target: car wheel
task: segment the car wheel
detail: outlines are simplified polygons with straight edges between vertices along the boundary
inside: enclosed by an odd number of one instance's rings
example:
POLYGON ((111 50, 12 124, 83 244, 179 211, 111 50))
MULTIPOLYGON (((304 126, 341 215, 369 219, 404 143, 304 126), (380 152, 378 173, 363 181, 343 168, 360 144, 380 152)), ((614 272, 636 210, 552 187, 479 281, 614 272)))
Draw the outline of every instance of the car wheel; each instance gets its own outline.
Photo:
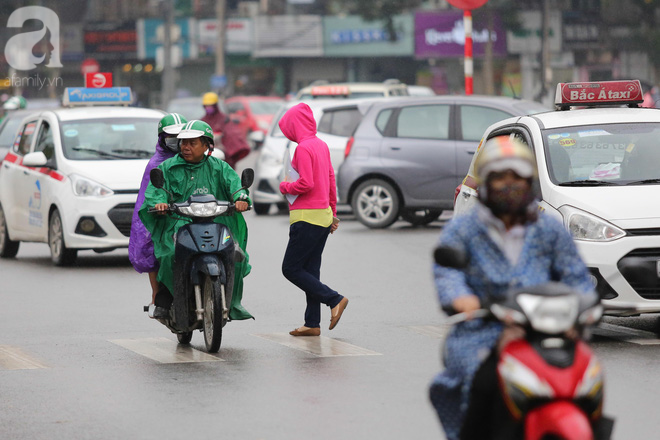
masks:
POLYGON ((352 200, 352 204, 353 210, 357 218, 361 223, 370 228, 386 228, 395 222, 399 215, 400 204, 398 194, 394 187, 386 181, 379 179, 371 179, 364 182, 357 187, 352 200))
POLYGON ((0 258, 14 258, 17 254, 19 248, 20 242, 10 240, 8 233, 6 221, 5 217, 4 212, 0 205, 0 258))
POLYGON ((52 214, 49 221, 49 232, 48 237, 52 262, 57 266, 67 266, 71 265, 75 262, 77 255, 77 250, 67 248, 65 243, 63 226, 59 212, 56 209, 52 214))
POLYGON ((256 214, 259 215, 266 215, 269 213, 271 205, 266 203, 253 203, 253 208, 256 214))
POLYGON ((404 220, 410 223, 414 226, 419 226, 426 225, 432 222, 438 218, 442 214, 442 210, 426 209, 420 210, 404 210, 401 215, 404 220))

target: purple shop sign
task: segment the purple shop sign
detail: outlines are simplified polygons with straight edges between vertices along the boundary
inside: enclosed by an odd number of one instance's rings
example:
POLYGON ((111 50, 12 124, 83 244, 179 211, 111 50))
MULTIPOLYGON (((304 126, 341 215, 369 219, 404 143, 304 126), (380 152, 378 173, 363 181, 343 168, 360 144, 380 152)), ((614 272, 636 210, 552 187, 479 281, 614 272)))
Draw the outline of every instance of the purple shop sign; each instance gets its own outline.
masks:
MULTIPOLYGON (((465 36, 462 12, 447 12, 445 13, 416 13, 415 18, 415 54, 417 58, 458 57, 463 57, 465 36)), ((481 16, 478 21, 473 14, 473 29, 472 33, 473 43, 473 57, 483 56, 489 33, 485 17, 481 16)), ((493 43, 493 54, 497 56, 507 55, 506 40, 506 33, 498 17, 495 15, 493 29, 491 36, 493 43)))

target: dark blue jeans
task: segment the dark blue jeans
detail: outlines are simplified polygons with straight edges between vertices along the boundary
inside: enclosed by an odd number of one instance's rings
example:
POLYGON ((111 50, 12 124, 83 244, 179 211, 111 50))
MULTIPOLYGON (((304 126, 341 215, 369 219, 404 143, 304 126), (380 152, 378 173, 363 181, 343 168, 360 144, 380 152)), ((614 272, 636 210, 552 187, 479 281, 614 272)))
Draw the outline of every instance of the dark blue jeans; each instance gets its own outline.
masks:
POLYGON ((289 240, 282 265, 282 273, 288 280, 305 292, 307 304, 305 315, 305 327, 320 328, 321 310, 321 303, 333 308, 342 300, 342 296, 320 281, 320 270, 323 251, 330 231, 330 227, 325 228, 307 223, 299 221, 290 225, 289 240))

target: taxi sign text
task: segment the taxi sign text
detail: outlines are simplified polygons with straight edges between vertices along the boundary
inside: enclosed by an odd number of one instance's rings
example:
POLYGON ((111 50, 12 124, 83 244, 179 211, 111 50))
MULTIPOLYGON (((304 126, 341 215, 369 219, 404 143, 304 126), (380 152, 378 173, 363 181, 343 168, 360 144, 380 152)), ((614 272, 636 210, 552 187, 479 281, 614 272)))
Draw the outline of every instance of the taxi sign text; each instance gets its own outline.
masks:
POLYGON ((132 95, 130 87, 91 88, 74 87, 76 88, 66 88, 63 99, 63 105, 88 105, 92 104, 101 105, 130 105, 132 102, 132 95))
POLYGON ((315 96, 326 95, 349 95, 350 91, 348 87, 344 86, 316 86, 311 89, 311 94, 315 96))
POLYGON ((623 81, 589 82, 569 83, 561 83, 557 85, 555 100, 555 104, 560 105, 587 105, 610 104, 626 104, 639 103, 643 102, 642 89, 639 80, 625 80, 623 81))

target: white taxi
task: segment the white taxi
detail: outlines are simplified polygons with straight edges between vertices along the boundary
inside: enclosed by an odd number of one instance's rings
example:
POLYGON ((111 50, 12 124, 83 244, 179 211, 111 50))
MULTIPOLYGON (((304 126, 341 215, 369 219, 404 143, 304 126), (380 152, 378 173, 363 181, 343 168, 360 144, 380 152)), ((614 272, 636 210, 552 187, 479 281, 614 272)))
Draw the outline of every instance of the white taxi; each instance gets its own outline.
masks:
POLYGON ((75 88, 66 90, 63 103, 73 108, 50 109, 33 113, 21 122, 13 145, 0 166, 0 257, 11 258, 16 256, 21 241, 49 243, 52 262, 59 266, 72 264, 76 260, 78 250, 88 249, 103 252, 128 246, 131 220, 139 188, 146 164, 155 151, 158 121, 165 115, 163 111, 105 104, 131 104, 131 93, 129 88, 90 89, 75 88))
MULTIPOLYGON (((633 314, 627 307, 633 304, 639 313, 660 312, 660 165, 660 109, 637 107, 643 101, 640 81, 635 80, 558 84, 555 99, 556 111, 506 119, 489 127, 481 142, 496 136, 507 135, 516 137, 532 148, 537 161, 541 194, 540 209, 561 219, 572 235, 591 273, 594 284, 610 313, 617 315, 633 314)), ((477 195, 473 167, 477 151, 456 200, 454 215, 459 215, 474 205, 477 195)))

